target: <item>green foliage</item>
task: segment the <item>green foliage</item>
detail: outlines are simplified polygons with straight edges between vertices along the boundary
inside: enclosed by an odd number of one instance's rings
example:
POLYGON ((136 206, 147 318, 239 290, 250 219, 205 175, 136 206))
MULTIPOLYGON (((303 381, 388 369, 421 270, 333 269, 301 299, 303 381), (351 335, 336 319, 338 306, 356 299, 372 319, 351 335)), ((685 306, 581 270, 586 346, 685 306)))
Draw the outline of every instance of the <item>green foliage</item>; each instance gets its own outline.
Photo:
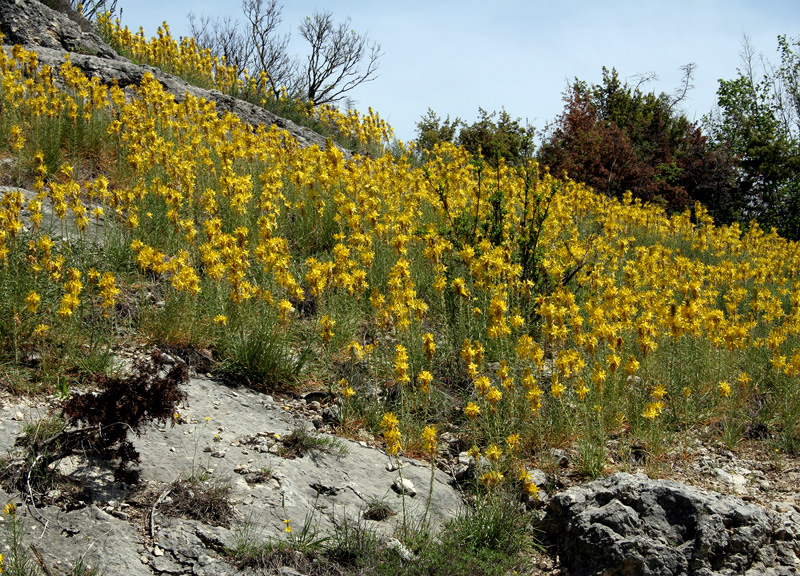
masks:
POLYGON ((774 226, 782 236, 792 239, 800 239, 800 134, 800 91, 798 85, 800 74, 800 41, 779 36, 778 41, 781 63, 779 68, 763 62, 759 71, 753 49, 745 40, 743 55, 743 68, 739 69, 737 78, 720 81, 718 91, 718 112, 705 118, 711 137, 719 149, 728 150, 737 158, 735 188, 728 216, 744 222, 754 218, 767 230, 774 226))
POLYGON ((330 454, 337 458, 341 458, 348 454, 348 448, 337 437, 320 435, 313 432, 304 427, 297 427, 282 439, 283 449, 281 455, 285 457, 303 457, 306 455, 320 452, 330 454))
POLYGON ((676 96, 642 91, 640 87, 647 77, 634 86, 622 81, 616 70, 603 68, 602 84, 592 84, 576 79, 565 94, 565 110, 548 129, 537 155, 539 161, 557 174, 567 173, 569 177, 592 186, 596 191, 620 198, 628 189, 641 200, 664 204, 668 209, 679 211, 689 206, 696 200, 707 202, 725 194, 732 178, 732 163, 724 149, 712 147, 706 141, 699 126, 689 121, 676 107, 689 90, 693 65, 686 66, 683 87, 676 96))
POLYGON ((449 114, 444 121, 429 107, 426 113, 416 124, 417 132, 416 144, 419 149, 428 152, 433 152, 435 146, 443 142, 454 142, 456 138, 458 128, 463 124, 459 117, 451 121, 449 114))
POLYGON ((474 156, 480 156, 493 167, 497 167, 501 158, 509 165, 518 165, 531 156, 533 129, 529 126, 522 126, 519 119, 513 119, 503 108, 499 113, 495 112, 489 113, 479 107, 479 117, 477 121, 462 128, 459 134, 458 142, 474 156))
POLYGON ((459 118, 451 120, 449 116, 443 121, 430 107, 427 112, 416 125, 417 129, 417 147, 424 151, 432 152, 437 144, 445 142, 456 143, 464 147, 475 159, 480 159, 493 167, 497 167, 501 159, 507 164, 516 166, 521 164, 532 156, 532 147, 533 127, 523 126, 520 119, 513 119, 504 108, 499 112, 490 113, 479 107, 479 118, 471 124, 467 124, 459 118))

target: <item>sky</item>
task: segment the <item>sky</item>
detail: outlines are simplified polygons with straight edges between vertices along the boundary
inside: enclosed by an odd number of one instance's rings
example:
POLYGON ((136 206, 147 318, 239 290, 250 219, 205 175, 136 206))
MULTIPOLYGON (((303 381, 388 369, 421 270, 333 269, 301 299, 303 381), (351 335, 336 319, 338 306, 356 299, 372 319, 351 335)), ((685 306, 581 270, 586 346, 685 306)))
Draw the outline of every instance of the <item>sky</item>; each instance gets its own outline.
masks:
MULTIPOLYGON (((330 10, 336 22, 351 18, 352 29, 378 42, 383 52, 377 77, 350 92, 357 110, 364 112, 371 107, 394 128, 396 138, 406 141, 416 138, 416 124, 430 107, 441 117, 460 118, 468 123, 477 120, 479 107, 490 112, 502 109, 541 130, 564 110, 563 92, 575 78, 591 83, 601 83, 603 67, 616 68, 621 78, 635 84, 637 75, 653 73, 658 77, 643 87, 648 91, 673 93, 680 85, 683 65, 696 64, 692 88, 682 106, 689 120, 699 120, 715 107, 718 79, 735 79, 745 34, 760 55, 774 63, 778 63, 777 35, 800 38, 800 0, 611 0, 441 0, 385 2, 380 0, 288 0, 284 1, 282 32, 292 34, 291 54, 304 58, 304 47, 296 26, 316 10, 330 10)), ((167 22, 175 39, 189 33, 187 14, 241 18, 240 0, 118 0, 123 24, 135 31, 141 26, 149 38, 163 21, 167 22)))

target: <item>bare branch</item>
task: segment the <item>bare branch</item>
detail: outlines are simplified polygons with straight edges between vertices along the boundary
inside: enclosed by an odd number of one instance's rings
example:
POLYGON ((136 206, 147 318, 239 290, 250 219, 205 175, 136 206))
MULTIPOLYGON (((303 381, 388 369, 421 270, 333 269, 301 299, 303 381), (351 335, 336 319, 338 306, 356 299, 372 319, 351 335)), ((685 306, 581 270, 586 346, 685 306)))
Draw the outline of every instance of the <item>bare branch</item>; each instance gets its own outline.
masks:
POLYGON ((689 63, 684 65, 680 68, 683 72, 683 76, 679 88, 675 91, 675 95, 670 103, 670 109, 674 109, 676 105, 684 100, 687 96, 688 92, 694 88, 692 81, 694 77, 694 72, 697 66, 695 63, 689 63))
POLYGON ((331 103, 341 100, 347 92, 364 82, 374 80, 381 52, 380 45, 374 42, 370 43, 368 36, 358 34, 350 28, 350 18, 335 26, 330 12, 317 12, 311 17, 307 17, 299 29, 300 35, 309 43, 310 53, 307 58, 304 90, 307 98, 317 104, 331 103))

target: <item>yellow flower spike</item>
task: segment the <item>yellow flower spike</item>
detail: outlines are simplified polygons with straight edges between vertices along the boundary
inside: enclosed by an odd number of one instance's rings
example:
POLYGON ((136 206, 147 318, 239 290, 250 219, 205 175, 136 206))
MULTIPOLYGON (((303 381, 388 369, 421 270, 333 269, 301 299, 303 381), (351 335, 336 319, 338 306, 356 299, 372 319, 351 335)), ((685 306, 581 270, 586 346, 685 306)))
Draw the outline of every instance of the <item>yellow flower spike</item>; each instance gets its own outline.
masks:
POLYGON ((421 371, 417 377, 417 383, 420 390, 422 392, 425 394, 429 394, 431 389, 430 387, 433 380, 433 375, 428 371, 421 371))
POLYGON ((720 397, 726 397, 730 396, 731 392, 731 387, 729 382, 725 381, 720 381, 717 386, 720 397))
POLYGON ((470 402, 465 406, 464 411, 465 415, 473 421, 480 413, 480 408, 475 402, 470 402))
POLYGON ((436 345, 434 341, 434 337, 432 333, 425 333, 422 335, 423 341, 423 349, 426 356, 429 361, 431 361, 436 350, 436 345))
POLYGON ((495 463, 499 460, 503 453, 503 450, 498 446, 492 443, 486 450, 484 454, 487 459, 495 463))
POLYGON ((216 324, 220 326, 223 326, 227 324, 227 320, 228 320, 227 316, 226 316, 222 314, 219 314, 214 317, 212 321, 216 324))
POLYGON ((329 315, 324 315, 320 320, 318 333, 324 342, 330 342, 335 334, 332 329, 335 324, 335 320, 331 319, 329 315))
POLYGON ((421 437, 424 450, 433 457, 437 450, 437 431, 435 427, 436 426, 428 425, 423 430, 421 437))
POLYGON ((27 310, 32 313, 36 313, 38 309, 41 300, 41 296, 37 293, 35 291, 31 291, 25 299, 26 305, 27 310))
POLYGON ((393 366, 394 366, 394 371, 398 381, 402 384, 407 384, 411 382, 411 378, 409 374, 408 354, 406 349, 403 345, 399 344, 395 346, 395 354, 393 366))

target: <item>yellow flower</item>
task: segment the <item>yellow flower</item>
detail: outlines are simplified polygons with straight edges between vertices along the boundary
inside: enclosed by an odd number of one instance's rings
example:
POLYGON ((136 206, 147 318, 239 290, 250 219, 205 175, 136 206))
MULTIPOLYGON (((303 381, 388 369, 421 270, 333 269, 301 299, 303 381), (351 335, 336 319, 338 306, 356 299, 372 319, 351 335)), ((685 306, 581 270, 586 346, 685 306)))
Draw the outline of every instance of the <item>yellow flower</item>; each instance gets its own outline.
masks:
POLYGON ((551 386, 550 392, 553 398, 559 399, 563 395, 566 390, 565 385, 559 382, 557 382, 551 386))
POLYGON ((718 385, 718 390, 721 397, 728 397, 731 393, 731 387, 728 381, 721 381, 718 385))
POLYGON ((283 520, 285 527, 284 531, 287 533, 291 533, 292 531, 292 529, 290 525, 290 519, 287 519, 283 520))
POLYGON ((34 328, 33 333, 38 337, 43 337, 49 329, 49 326, 45 324, 39 324, 34 328))
POLYGON ((277 304, 278 308, 280 321, 283 325, 288 321, 290 314, 294 312, 295 308, 289 300, 283 299, 277 304))
POLYGON ((506 439, 506 444, 507 442, 509 452, 514 452, 519 449, 520 435, 518 434, 510 434, 506 439))
POLYGON ((501 483, 504 479, 504 475, 497 471, 492 470, 492 471, 486 473, 481 476, 480 481, 482 484, 488 488, 491 488, 501 483))
POLYGON ((660 401, 656 401, 647 404, 642 414, 643 417, 647 419, 653 420, 659 416, 663 410, 664 406, 664 403, 660 401))
POLYGON ((15 502, 9 502, 4 508, 4 514, 12 516, 16 515, 16 507, 14 503, 15 502))
POLYGON ((348 399, 354 395, 355 393, 354 389, 348 385, 348 383, 343 377, 339 382, 340 388, 340 392, 345 399, 348 399))
POLYGON ((639 370, 640 364, 634 356, 630 356, 625 366, 626 375, 630 376, 634 374, 639 370))
POLYGON ((469 402, 464 409, 465 415, 471 419, 475 419, 480 413, 480 407, 473 402, 469 402))
POLYGON ((423 444, 423 449, 430 454, 434 455, 437 449, 437 429, 433 426, 429 425, 424 428, 421 436, 423 444))
POLYGON ((662 385, 657 385, 653 390, 650 395, 657 400, 661 400, 667 393, 666 388, 662 385))
POLYGON ((38 309, 41 300, 41 296, 37 293, 35 291, 31 291, 25 299, 27 310, 32 313, 36 313, 38 309))
POLYGON ((213 322, 218 325, 222 326, 227 324, 227 316, 220 314, 218 315, 217 315, 213 318, 213 322))
POLYGON ((475 380, 474 385, 476 390, 481 396, 485 395, 491 386, 491 382, 487 376, 481 376, 475 380))
POLYGON ((502 449, 496 445, 492 444, 486 449, 485 454, 486 458, 493 462, 497 462, 503 453, 502 449))
POLYGON ((386 429, 388 428, 395 427, 399 425, 399 421, 393 412, 385 413, 382 419, 381 426, 386 429))
POLYGON ((17 125, 12 125, 9 130, 9 134, 12 145, 12 149, 15 151, 21 151, 25 144, 25 139, 21 128, 17 125))
POLYGON ((433 379, 432 374, 428 371, 421 371, 417 377, 417 382, 421 391, 426 394, 430 393, 430 386, 433 379))
POLYGON ((497 404, 502 397, 502 393, 497 387, 491 386, 486 395, 486 399, 492 404, 497 404))

